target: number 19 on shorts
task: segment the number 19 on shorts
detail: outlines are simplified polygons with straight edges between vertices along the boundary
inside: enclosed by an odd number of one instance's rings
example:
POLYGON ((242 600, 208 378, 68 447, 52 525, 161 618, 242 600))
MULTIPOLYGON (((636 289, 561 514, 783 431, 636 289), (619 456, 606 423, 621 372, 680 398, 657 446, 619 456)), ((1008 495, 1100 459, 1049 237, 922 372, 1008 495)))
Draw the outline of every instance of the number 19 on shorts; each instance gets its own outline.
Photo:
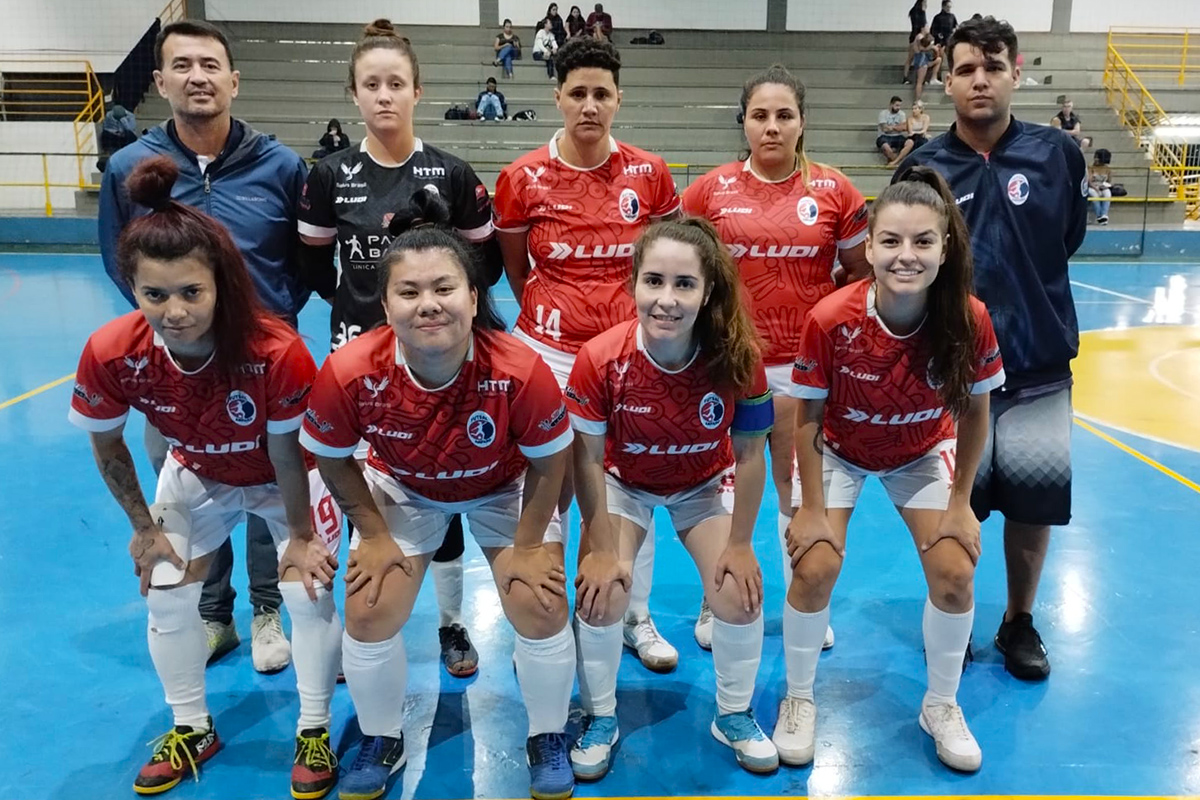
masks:
POLYGON ((537 304, 535 310, 536 323, 535 332, 540 335, 546 335, 558 342, 561 338, 561 310, 556 308, 547 310, 542 304, 537 304))

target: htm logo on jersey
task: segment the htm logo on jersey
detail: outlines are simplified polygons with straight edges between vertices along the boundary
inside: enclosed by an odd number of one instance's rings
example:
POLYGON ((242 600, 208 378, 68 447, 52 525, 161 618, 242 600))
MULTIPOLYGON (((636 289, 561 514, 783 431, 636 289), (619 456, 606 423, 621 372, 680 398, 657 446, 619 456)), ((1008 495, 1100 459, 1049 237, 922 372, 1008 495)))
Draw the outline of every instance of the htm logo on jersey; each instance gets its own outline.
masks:
POLYGON ((624 176, 652 175, 654 170, 652 165, 648 163, 641 163, 639 164, 629 164, 624 167, 623 172, 624 176))
POLYGON ((632 223, 638 220, 640 212, 640 201, 636 192, 633 189, 627 188, 621 191, 619 198, 619 208, 622 218, 627 222, 632 223))
POLYGON ((91 407, 97 407, 102 401, 102 396, 98 394, 90 392, 83 384, 75 383, 73 391, 74 396, 82 401, 91 407))
POLYGON ((495 440, 496 434, 496 426, 491 416, 483 411, 476 411, 471 414, 468 420, 467 429, 468 437, 475 446, 482 448, 490 446, 495 440))
POLYGON ((363 169, 363 162, 359 162, 352 167, 344 163, 340 165, 341 168, 347 181, 351 180, 363 169))
POLYGON ((334 425, 322 420, 311 407, 305 411, 305 419, 311 426, 321 433, 328 433, 334 429, 334 425))
POLYGON ((843 418, 857 423, 866 422, 873 425, 884 426, 898 426, 921 423, 933 419, 940 418, 945 410, 942 406, 934 409, 925 409, 920 411, 903 414, 894 414, 885 419, 883 415, 876 413, 872 415, 854 408, 849 408, 843 418))
POLYGON ((809 184, 812 188, 831 189, 837 189, 837 183, 835 180, 824 178, 818 178, 809 180, 809 184))
POLYGON ((805 196, 799 199, 797 203, 796 211, 799 221, 806 226, 811 226, 815 224, 819 215, 819 209, 817 203, 813 198, 805 196))
POLYGON ((510 391, 511 385, 511 381, 507 379, 487 379, 478 381, 477 387, 477 391, 481 392, 492 391, 506 392, 510 391))
POLYGON ((604 259, 632 257, 634 250, 634 243, 615 245, 595 245, 589 251, 583 244, 573 247, 567 243, 549 242, 551 251, 546 257, 553 260, 565 260, 569 258, 580 259, 604 259))
POLYGON ((648 446, 640 443, 628 442, 624 443, 623 453, 639 455, 643 454, 652 455, 678 455, 702 453, 713 450, 720 446, 721 440, 711 442, 705 442, 686 445, 678 445, 672 444, 665 447, 658 444, 648 446))
POLYGON ((713 392, 708 392, 701 400, 699 406, 699 418, 702 425, 709 430, 717 428, 723 421, 725 414, 725 407, 721 398, 713 392))
POLYGON ((548 418, 538 423, 538 427, 543 431, 550 432, 561 423, 567 414, 565 403, 560 403, 558 409, 548 418))
POLYGON ((368 375, 363 380, 365 389, 371 392, 372 399, 377 399, 382 392, 386 390, 390 383, 390 379, 386 376, 382 378, 377 382, 373 381, 368 375))
POLYGON ((753 258, 809 258, 817 256, 820 250, 818 246, 779 244, 754 245, 747 246, 743 244, 731 243, 726 246, 735 260, 747 256, 753 258))
POLYGON ((540 185, 539 180, 546 170, 546 166, 539 166, 535 170, 529 167, 523 167, 523 170, 529 179, 531 186, 540 185))
POLYGON ((225 404, 226 411, 231 419, 240 426, 249 426, 256 420, 256 405, 250 396, 241 390, 233 390, 227 397, 225 404))
POLYGON ((414 166, 412 170, 414 177, 422 179, 444 178, 446 174, 445 167, 436 166, 426 167, 414 166))
POLYGON ((142 370, 148 365, 149 361, 148 357, 143 356, 142 358, 136 360, 131 356, 126 356, 123 361, 128 367, 134 371, 134 379, 138 378, 142 370))
POLYGON ((1021 173, 1016 173, 1010 179, 1007 186, 1007 192, 1008 198, 1013 205, 1019 206, 1024 204, 1030 196, 1030 186, 1026 177, 1021 173))

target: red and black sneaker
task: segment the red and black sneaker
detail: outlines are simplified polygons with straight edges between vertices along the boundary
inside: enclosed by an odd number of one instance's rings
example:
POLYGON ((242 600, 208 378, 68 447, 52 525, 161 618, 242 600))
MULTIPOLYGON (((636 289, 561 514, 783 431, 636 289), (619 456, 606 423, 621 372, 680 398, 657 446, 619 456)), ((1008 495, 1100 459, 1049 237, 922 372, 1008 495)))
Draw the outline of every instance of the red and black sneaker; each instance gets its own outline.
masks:
POLYGON ((301 730, 296 739, 296 751, 291 776, 291 796, 297 800, 316 800, 325 796, 336 782, 338 763, 338 759, 330 747, 330 737, 327 729, 322 727, 301 730))
POLYGON ((176 726, 153 743, 155 751, 148 763, 141 769, 133 785, 135 792, 146 795, 163 793, 177 785, 181 779, 190 773, 198 779, 199 765, 211 758, 220 748, 221 744, 210 717, 208 730, 199 731, 189 726, 176 726))

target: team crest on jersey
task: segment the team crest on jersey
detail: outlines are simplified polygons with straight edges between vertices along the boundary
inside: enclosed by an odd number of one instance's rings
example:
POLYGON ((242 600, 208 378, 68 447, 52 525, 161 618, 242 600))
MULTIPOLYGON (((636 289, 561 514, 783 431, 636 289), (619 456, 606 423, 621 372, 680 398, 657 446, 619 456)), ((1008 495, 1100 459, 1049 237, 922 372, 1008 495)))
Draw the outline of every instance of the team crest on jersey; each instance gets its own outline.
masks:
POLYGON ((1088 179, 1086 173, 1081 180, 1080 190, 1083 197, 1087 197, 1088 193, 1088 179))
POLYGON ((347 164, 341 164, 340 167, 344 173, 346 181, 352 180, 363 168, 363 162, 359 162, 352 167, 347 164))
POLYGON ((231 420, 240 426, 249 426, 255 421, 257 409, 255 403, 249 395, 239 390, 233 390, 227 397, 225 405, 226 410, 231 420))
POLYGON ((699 418, 702 425, 709 430, 717 428, 723 421, 725 414, 724 401, 716 394, 710 391, 701 399, 699 407, 699 418))
POLYGON ((471 414, 468 420, 467 429, 468 437, 475 446, 482 448, 490 446, 495 440, 496 434, 496 426, 491 416, 483 411, 476 411, 471 414))
POLYGON ((816 202, 812 197, 801 197, 797 204, 796 211, 799 221, 807 226, 811 226, 815 224, 819 215, 819 209, 816 202))
POLYGON ((134 371, 133 377, 138 378, 142 370, 149 364, 149 358, 144 356, 136 360, 131 356, 126 356, 123 361, 128 367, 134 371))
POLYGON ((619 209, 622 216, 625 221, 631 223, 635 222, 639 219, 640 205, 640 200, 635 190, 627 188, 621 191, 619 198, 619 209))
POLYGON ((927 365, 926 372, 926 382, 930 389, 936 391, 940 391, 944 387, 944 382, 935 378, 934 367, 934 360, 931 358, 927 365))
POLYGON ((374 382, 369 376, 365 376, 363 380, 366 389, 371 392, 372 399, 377 399, 382 392, 386 390, 390 383, 390 379, 386 376, 382 378, 377 382, 374 382))
POLYGON ((539 180, 546 170, 546 166, 540 166, 536 168, 536 170, 529 167, 523 167, 523 170, 529 179, 530 186, 539 185, 539 180))
POLYGON ((1026 177, 1021 173, 1016 173, 1010 179, 1007 185, 1007 194, 1008 198, 1013 205, 1019 206, 1024 204, 1030 196, 1030 186, 1026 177))
POLYGON ((725 177, 727 176, 717 175, 718 179, 723 189, 729 190, 737 181, 737 177, 733 176, 725 177))

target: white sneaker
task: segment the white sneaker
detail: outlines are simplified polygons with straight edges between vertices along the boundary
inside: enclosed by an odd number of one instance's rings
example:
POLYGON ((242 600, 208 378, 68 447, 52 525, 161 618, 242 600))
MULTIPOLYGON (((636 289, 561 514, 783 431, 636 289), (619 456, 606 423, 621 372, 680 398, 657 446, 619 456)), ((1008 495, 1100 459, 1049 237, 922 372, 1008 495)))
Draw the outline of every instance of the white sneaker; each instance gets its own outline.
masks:
POLYGON ((623 627, 624 645, 636 651, 640 660, 645 667, 655 672, 669 672, 678 665, 678 651, 660 635, 650 615, 642 619, 626 617, 623 627))
POLYGON ((935 740, 937 757, 945 764, 953 769, 966 772, 973 772, 980 769, 982 756, 978 743, 968 728, 960 706, 956 704, 931 704, 923 705, 919 718, 920 727, 935 740))
POLYGON ((706 599, 704 599, 697 620, 694 627, 694 636, 698 645, 704 650, 711 651, 712 646, 713 623, 714 617, 706 599))
POLYGON ((780 761, 776 746, 764 734, 750 711, 716 716, 711 725, 710 731, 715 739, 733 749, 738 763, 746 770, 755 773, 769 773, 777 769, 780 761))
POLYGON ((291 660, 291 647, 284 633, 279 610, 262 608, 254 615, 252 623, 252 659, 255 670, 261 673, 270 673, 277 672, 287 667, 291 660))
POLYGON ((828 625, 822 645, 822 650, 829 650, 835 645, 835 637, 834 632, 831 626, 828 625))
POLYGON ((928 80, 930 85, 938 86, 942 86, 943 82, 939 80, 935 77, 928 80))
POLYGON ((777 723, 772 738, 782 763, 793 766, 805 766, 813 761, 815 750, 815 726, 817 711, 814 700, 795 698, 788 696, 780 704, 777 723))
POLYGON ((232 619, 228 624, 219 622, 205 620, 204 624, 209 654, 206 664, 212 664, 226 654, 237 648, 241 642, 232 619))
POLYGON ((603 778, 609 770, 614 749, 619 737, 619 731, 616 716, 586 718, 584 728, 569 754, 573 772, 577 780, 594 781, 603 778))

